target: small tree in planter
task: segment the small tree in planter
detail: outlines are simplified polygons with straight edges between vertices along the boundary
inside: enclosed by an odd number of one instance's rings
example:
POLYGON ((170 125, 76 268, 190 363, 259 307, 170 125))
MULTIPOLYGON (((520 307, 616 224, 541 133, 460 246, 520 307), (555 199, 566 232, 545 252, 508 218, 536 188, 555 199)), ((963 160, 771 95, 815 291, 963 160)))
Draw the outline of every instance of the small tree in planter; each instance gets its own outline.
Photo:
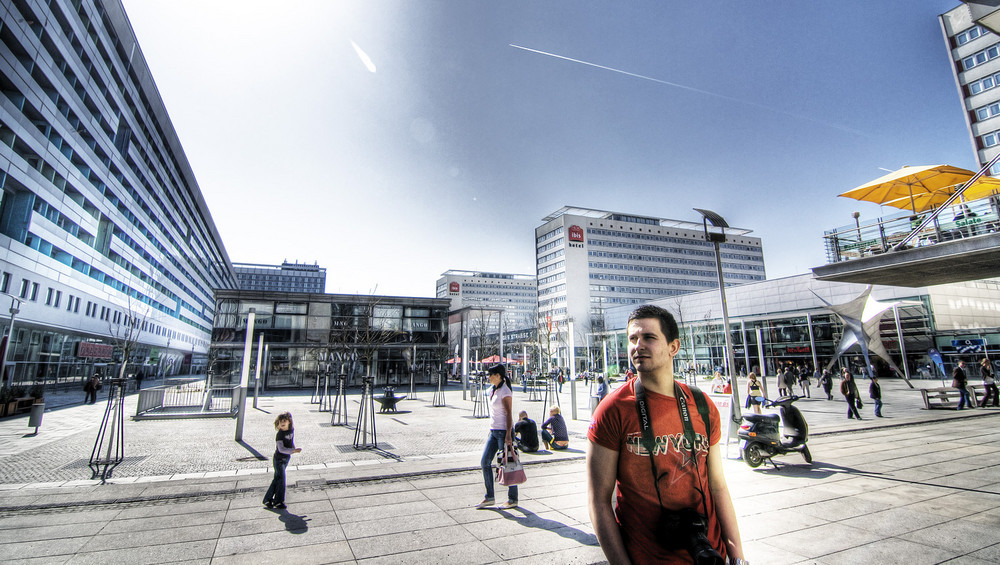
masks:
POLYGON ((44 401, 44 385, 40 384, 34 384, 29 390, 27 394, 35 400, 35 403, 39 403, 40 401, 44 401))

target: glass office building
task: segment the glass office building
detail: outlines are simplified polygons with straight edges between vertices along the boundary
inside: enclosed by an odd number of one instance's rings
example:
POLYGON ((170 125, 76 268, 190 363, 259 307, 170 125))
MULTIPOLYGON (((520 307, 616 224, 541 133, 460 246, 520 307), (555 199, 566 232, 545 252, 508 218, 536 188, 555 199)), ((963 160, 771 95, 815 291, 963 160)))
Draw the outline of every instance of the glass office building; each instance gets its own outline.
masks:
MULTIPOLYGON (((756 367, 764 367, 767 375, 774 375, 777 367, 787 364, 824 367, 834 356, 843 334, 843 324, 824 302, 834 305, 846 304, 863 293, 867 286, 860 284, 818 281, 810 273, 726 288, 736 372, 745 372, 756 367)), ((899 303, 881 315, 878 324, 879 339, 894 362, 912 377, 921 377, 928 364, 932 365, 932 376, 942 376, 929 354, 931 348, 940 352, 947 375, 959 360, 966 360, 975 376, 977 361, 983 357, 1000 358, 1000 278, 914 288, 874 285, 870 296, 881 303, 899 303)), ((680 327, 681 352, 675 357, 675 371, 697 370, 699 374, 707 374, 724 365, 725 345, 721 315, 721 299, 717 290, 690 294, 673 299, 650 301, 673 313, 680 327)), ((626 329, 628 316, 636 306, 609 309, 607 319, 612 329, 592 337, 594 344, 591 359, 597 369, 604 366, 606 341, 608 367, 628 368, 626 329)), ((856 369, 864 365, 859 346, 855 345, 840 362, 856 369)))
POLYGON ((279 265, 274 265, 243 263, 232 263, 241 289, 280 292, 294 292, 321 293, 325 292, 326 280, 326 269, 314 264, 291 263, 286 261, 279 265))
POLYGON ((16 307, 10 350, 5 352, 8 376, 16 383, 73 381, 96 371, 113 374, 122 351, 111 335, 132 324, 138 333, 138 345, 131 360, 136 371, 161 374, 204 370, 215 311, 214 288, 236 288, 237 282, 228 256, 119 0, 61 1, 17 0, 0 4, 0 293, 4 332, 10 328, 9 305, 16 307))

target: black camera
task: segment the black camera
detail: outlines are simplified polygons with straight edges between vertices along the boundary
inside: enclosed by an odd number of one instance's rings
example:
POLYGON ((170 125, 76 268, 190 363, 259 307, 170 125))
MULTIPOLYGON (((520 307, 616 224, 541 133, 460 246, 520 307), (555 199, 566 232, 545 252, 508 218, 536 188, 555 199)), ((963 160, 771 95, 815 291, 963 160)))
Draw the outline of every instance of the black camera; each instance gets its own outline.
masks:
POLYGON ((684 509, 679 511, 671 511, 663 510, 657 525, 657 536, 661 546, 670 550, 686 549, 692 557, 696 565, 726 565, 724 560, 718 551, 712 546, 707 536, 707 518, 692 509, 684 509))

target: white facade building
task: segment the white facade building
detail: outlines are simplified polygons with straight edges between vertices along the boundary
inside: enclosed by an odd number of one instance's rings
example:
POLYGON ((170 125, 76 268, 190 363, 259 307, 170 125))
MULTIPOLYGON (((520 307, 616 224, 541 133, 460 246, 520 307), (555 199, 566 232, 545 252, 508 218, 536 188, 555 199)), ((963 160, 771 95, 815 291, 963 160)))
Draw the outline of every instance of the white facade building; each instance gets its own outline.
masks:
MULTIPOLYGON (((564 207, 542 219, 543 224, 535 229, 539 319, 553 324, 549 340, 559 342, 557 349, 565 350, 571 340, 578 351, 586 346, 589 334, 604 330, 604 310, 614 306, 643 303, 660 298, 685 294, 719 287, 714 246, 706 240, 703 223, 658 218, 626 213, 571 207, 564 207), (569 321, 573 322, 572 340, 568 335, 569 321)), ((732 228, 725 231, 729 240, 720 247, 725 285, 740 284, 766 279, 761 239, 747 235, 751 230, 732 228)))
POLYGON ((537 302, 537 285, 535 276, 524 274, 496 273, 477 271, 449 270, 442 274, 436 285, 436 298, 451 298, 451 310, 455 311, 465 308, 472 309, 481 308, 485 311, 503 311, 505 331, 534 328, 537 302))
MULTIPOLYGON (((1000 37, 975 22, 968 5, 964 3, 938 17, 952 63, 952 70, 963 105, 963 110, 973 148, 980 167, 985 165, 1000 152, 1000 37)), ((995 165, 989 174, 993 176, 1000 176, 1000 165, 995 165)))

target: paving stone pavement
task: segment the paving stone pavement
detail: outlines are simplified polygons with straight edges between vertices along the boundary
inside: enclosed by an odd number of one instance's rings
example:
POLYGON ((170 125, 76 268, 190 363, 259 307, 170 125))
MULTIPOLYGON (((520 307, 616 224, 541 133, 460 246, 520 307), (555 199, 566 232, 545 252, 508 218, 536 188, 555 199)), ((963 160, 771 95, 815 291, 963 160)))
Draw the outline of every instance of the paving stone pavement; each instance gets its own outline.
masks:
MULTIPOLYGON (((23 416, 0 421, 0 563, 227 563, 250 558, 253 562, 350 563, 412 562, 419 563, 595 563, 603 560, 587 514, 582 451, 525 456, 529 481, 521 490, 521 508, 511 511, 470 509, 482 496, 482 476, 476 465, 489 421, 471 418, 471 404, 454 388, 447 393, 449 408, 433 408, 429 390, 403 403, 400 415, 378 415, 378 437, 384 451, 342 449, 353 441, 354 430, 329 426, 329 415, 309 403, 309 396, 264 396, 247 416, 244 447, 233 440, 235 427, 232 419, 187 421, 129 421, 126 425, 127 458, 106 485, 91 480, 86 466, 103 406, 72 404, 46 413, 38 436, 29 436, 23 416), (305 448, 289 470, 288 511, 267 511, 258 504, 270 477, 269 463, 255 458, 273 452, 273 416, 286 408, 296 416, 297 442, 305 448)), ((1000 563, 1000 480, 996 409, 925 411, 918 393, 895 381, 883 382, 887 418, 871 419, 867 404, 861 422, 847 420, 843 400, 810 399, 799 402, 811 427, 812 466, 795 456, 777 458, 780 468, 751 469, 735 457, 723 460, 748 556, 756 563, 1000 563)), ((577 420, 568 419, 574 447, 583 447, 588 415, 581 402, 577 420)), ((518 394, 514 403, 537 419, 545 407, 518 394)), ((567 394, 561 397, 564 413, 570 414, 567 394)), ((355 398, 348 408, 356 417, 355 398)))

